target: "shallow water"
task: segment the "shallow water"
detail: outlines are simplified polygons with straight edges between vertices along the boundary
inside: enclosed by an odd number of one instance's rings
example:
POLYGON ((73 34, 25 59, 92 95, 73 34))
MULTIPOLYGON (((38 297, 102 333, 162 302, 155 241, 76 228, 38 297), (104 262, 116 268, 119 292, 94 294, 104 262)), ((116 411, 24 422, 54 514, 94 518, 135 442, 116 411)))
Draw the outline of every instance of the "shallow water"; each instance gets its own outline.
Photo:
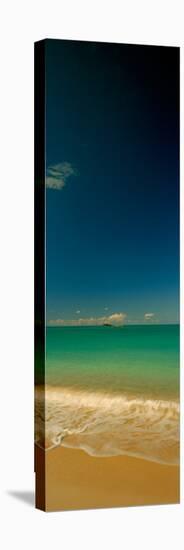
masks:
POLYGON ((148 459, 171 464, 177 464, 179 460, 179 328, 176 324, 165 326, 125 326, 120 328, 110 327, 74 327, 48 328, 46 343, 46 408, 44 412, 44 392, 37 386, 37 407, 36 438, 38 445, 48 448, 59 445, 83 448, 89 454, 97 456, 110 456, 120 454, 127 454, 133 456, 141 456, 148 459), (44 432, 44 414, 46 418, 46 439, 44 432))

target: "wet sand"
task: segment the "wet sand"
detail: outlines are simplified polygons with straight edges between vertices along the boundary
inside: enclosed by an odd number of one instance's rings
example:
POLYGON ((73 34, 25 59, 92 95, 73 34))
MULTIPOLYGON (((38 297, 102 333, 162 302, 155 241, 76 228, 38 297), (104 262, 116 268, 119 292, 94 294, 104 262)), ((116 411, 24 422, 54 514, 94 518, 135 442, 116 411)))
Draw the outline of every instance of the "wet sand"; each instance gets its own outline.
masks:
POLYGON ((45 468, 46 480, 45 503, 39 506, 39 497, 36 505, 49 511, 87 509, 113 507, 179 503, 179 467, 166 465, 141 459, 124 456, 118 456, 101 458, 90 456, 81 450, 61 447, 44 452, 36 448, 37 489, 38 493, 40 480, 39 472, 44 472, 43 464, 45 455, 45 468))

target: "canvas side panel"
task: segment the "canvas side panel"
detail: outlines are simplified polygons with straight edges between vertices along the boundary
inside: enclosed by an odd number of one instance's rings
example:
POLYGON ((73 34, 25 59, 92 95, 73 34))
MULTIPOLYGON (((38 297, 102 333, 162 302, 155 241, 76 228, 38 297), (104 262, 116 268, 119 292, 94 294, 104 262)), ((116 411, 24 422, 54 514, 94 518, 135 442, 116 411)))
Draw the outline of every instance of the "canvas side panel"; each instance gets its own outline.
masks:
POLYGON ((35 184, 35 206, 34 210, 35 214, 34 227, 34 245, 35 261, 34 266, 35 274, 34 297, 35 311, 34 309, 35 319, 34 341, 35 347, 34 377, 35 391, 35 432, 34 461, 36 477, 36 507, 45 511, 45 453, 44 449, 45 445, 45 349, 45 40, 34 44, 34 105, 35 121, 34 130, 35 134, 34 139, 34 160, 35 172, 34 176, 35 184), (37 446, 36 442, 39 433, 41 435, 42 445, 37 446))

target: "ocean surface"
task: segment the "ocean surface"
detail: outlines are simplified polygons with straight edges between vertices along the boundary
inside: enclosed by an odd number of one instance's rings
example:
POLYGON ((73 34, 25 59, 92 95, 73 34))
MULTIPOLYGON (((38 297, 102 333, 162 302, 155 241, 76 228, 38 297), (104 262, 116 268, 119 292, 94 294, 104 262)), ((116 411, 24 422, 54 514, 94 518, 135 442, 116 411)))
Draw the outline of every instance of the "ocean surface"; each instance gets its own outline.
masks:
POLYGON ((45 407, 46 427, 44 433, 44 389, 36 386, 36 440, 38 445, 44 445, 48 449, 61 445, 82 449, 92 456, 130 455, 169 464, 179 464, 179 325, 144 325, 118 327, 48 327, 46 333, 46 403, 45 407))

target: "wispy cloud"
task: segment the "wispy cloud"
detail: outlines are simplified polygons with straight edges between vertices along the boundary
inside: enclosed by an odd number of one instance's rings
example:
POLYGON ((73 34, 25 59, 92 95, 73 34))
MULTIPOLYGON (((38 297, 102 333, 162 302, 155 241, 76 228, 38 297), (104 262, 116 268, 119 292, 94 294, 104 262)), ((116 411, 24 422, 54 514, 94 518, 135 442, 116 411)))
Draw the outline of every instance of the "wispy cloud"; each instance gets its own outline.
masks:
POLYGON ((125 313, 119 312, 121 313, 115 313, 111 315, 107 316, 97 317, 82 318, 70 320, 59 319, 53 320, 49 320, 48 323, 49 326, 102 326, 107 323, 112 325, 115 326, 120 326, 124 324, 127 315, 125 313))
POLYGON ((46 187, 50 189, 56 190, 60 190, 64 187, 65 187, 67 179, 71 176, 76 176, 77 174, 76 170, 73 167, 70 162, 64 162, 48 167, 46 177, 46 187))

